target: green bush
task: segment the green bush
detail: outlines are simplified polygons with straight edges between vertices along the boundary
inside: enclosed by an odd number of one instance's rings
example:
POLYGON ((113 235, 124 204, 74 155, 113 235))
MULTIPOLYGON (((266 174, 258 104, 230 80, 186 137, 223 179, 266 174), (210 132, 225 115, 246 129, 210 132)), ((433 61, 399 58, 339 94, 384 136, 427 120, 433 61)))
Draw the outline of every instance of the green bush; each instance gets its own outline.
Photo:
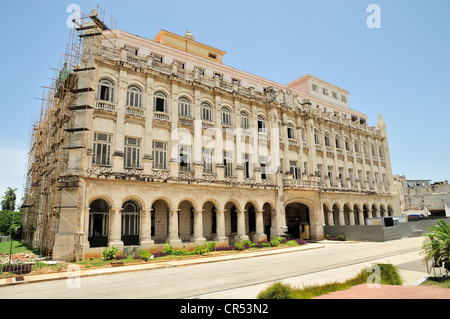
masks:
POLYGON ((260 299, 298 299, 298 297, 296 293, 294 287, 293 289, 290 285, 279 283, 281 282, 278 282, 273 284, 269 287, 263 291, 258 294, 257 298, 260 299))
POLYGON ((345 236, 342 234, 340 234, 336 236, 336 239, 340 241, 345 241, 345 236))
POLYGON ((239 251, 244 249, 244 244, 240 242, 235 242, 234 245, 237 251, 238 249, 239 251))
POLYGON ((148 261, 150 259, 152 254, 151 253, 149 250, 140 249, 136 252, 138 252, 139 257, 145 261, 148 261))
POLYGON ((273 238, 270 242, 271 246, 274 247, 278 246, 283 242, 283 238, 279 236, 277 236, 273 238))
POLYGON ((115 258, 118 251, 118 247, 116 247, 112 246, 111 249, 105 247, 103 251, 103 259, 106 260, 113 260, 115 258))
POLYGON ((286 243, 288 246, 299 246, 299 245, 295 240, 291 240, 286 243))

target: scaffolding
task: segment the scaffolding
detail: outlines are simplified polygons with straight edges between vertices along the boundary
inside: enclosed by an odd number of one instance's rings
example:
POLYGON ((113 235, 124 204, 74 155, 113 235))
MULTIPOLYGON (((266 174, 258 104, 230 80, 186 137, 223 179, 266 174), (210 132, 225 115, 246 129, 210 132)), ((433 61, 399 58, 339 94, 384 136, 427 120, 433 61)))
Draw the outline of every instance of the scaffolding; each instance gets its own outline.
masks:
POLYGON ((118 50, 115 21, 112 17, 109 26, 104 21, 105 11, 98 6, 87 15, 83 14, 73 20, 75 26, 70 31, 69 41, 54 74, 49 87, 44 87, 41 110, 32 127, 30 136, 26 178, 24 188, 24 198, 25 218, 23 238, 35 247, 39 246, 44 257, 55 258, 53 250, 57 233, 73 233, 73 254, 70 259, 79 260, 82 256, 82 245, 84 233, 84 212, 86 208, 87 174, 89 168, 92 142, 92 124, 98 78, 98 61, 104 44, 111 49, 118 50))

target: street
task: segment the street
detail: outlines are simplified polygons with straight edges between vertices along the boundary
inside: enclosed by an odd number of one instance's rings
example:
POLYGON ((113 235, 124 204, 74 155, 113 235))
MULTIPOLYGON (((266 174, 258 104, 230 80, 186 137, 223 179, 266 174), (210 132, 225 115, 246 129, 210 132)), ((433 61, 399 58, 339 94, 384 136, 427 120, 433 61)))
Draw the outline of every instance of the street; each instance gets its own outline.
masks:
MULTIPOLYGON (((53 298, 74 299, 80 298, 89 299, 112 299, 121 298, 128 299, 141 298, 160 299, 203 298, 200 296, 211 296, 208 298, 240 298, 244 297, 232 293, 244 288, 254 290, 264 284, 280 280, 286 280, 310 274, 332 273, 350 266, 383 258, 395 258, 402 255, 409 256, 407 262, 417 264, 418 256, 422 244, 423 238, 411 238, 384 242, 368 242, 337 244, 328 244, 322 248, 281 254, 192 265, 156 269, 79 278, 77 282, 65 280, 55 280, 43 282, 6 286, 0 287, 0 299, 23 299, 28 298, 49 299, 53 298), (221 296, 220 292, 229 292, 221 296)), ((357 273, 349 273, 350 278, 357 273)), ((422 271, 427 272, 424 265, 422 271)), ((254 291, 255 296, 259 291, 254 291)))

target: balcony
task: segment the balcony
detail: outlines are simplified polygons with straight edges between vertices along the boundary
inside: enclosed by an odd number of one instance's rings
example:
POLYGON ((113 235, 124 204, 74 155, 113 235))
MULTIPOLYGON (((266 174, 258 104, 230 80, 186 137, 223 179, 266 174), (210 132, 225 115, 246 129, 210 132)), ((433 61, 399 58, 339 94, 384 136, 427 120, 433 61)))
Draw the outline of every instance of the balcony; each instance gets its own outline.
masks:
POLYGON ((145 110, 139 107, 127 106, 126 109, 126 114, 134 116, 143 117, 145 116, 145 110))
POLYGON ((167 113, 161 112, 157 112, 156 110, 153 114, 153 117, 154 119, 168 122, 170 121, 170 117, 167 113))
POLYGON ((286 187, 295 189, 296 188, 317 188, 321 187, 320 181, 314 180, 309 180, 291 179, 284 179, 283 182, 285 189, 286 187))
POLYGON ((115 112, 116 110, 116 104, 111 102, 98 100, 96 102, 96 109, 98 109, 115 112))

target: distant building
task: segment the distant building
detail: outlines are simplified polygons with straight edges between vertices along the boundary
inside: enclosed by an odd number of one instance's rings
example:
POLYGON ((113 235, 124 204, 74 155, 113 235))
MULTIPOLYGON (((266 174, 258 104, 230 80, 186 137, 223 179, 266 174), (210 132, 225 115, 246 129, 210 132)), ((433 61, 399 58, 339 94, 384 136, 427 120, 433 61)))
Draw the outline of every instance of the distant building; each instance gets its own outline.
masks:
POLYGON ((399 195, 400 205, 404 215, 442 216, 450 217, 450 211, 449 207, 450 203, 450 185, 448 184, 448 180, 441 182, 431 183, 431 180, 409 180, 404 176, 394 175, 394 184, 396 189, 396 193, 399 195))

